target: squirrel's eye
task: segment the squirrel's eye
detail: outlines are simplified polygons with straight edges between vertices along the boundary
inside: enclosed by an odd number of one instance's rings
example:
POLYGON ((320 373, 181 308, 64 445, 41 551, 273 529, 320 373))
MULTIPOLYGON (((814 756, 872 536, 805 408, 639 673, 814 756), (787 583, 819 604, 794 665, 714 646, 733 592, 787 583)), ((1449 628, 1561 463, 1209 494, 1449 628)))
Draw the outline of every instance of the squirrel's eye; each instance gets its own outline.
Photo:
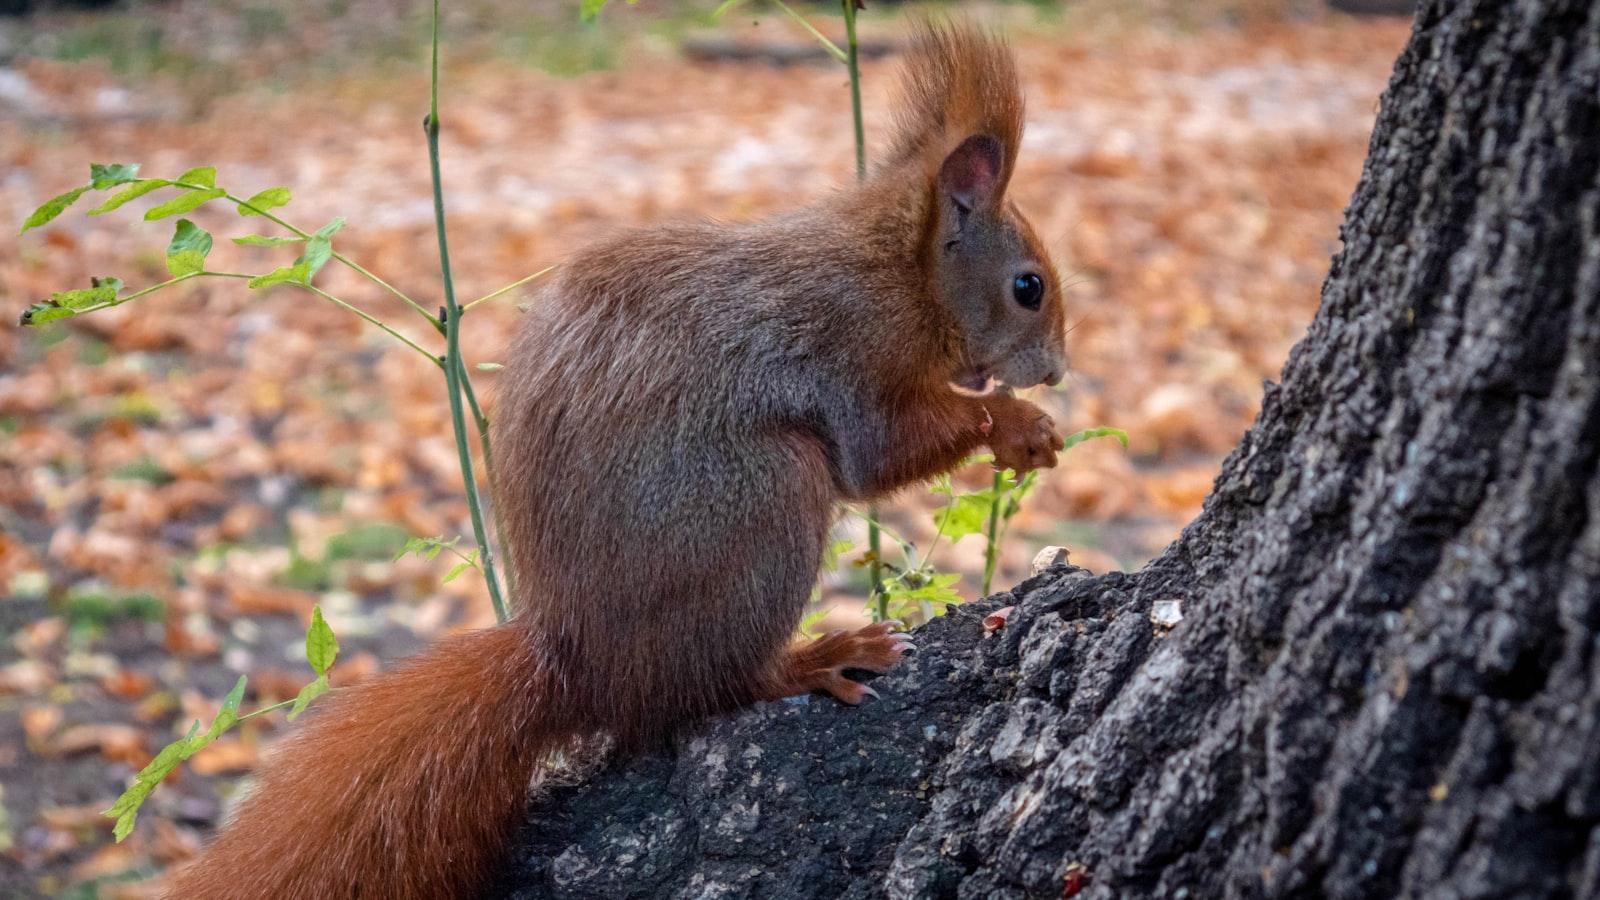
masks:
POLYGON ((1033 273, 1025 273, 1014 278, 1012 288, 1014 298, 1019 305, 1029 310, 1038 310, 1042 302, 1044 291, 1044 286, 1040 277, 1033 273))

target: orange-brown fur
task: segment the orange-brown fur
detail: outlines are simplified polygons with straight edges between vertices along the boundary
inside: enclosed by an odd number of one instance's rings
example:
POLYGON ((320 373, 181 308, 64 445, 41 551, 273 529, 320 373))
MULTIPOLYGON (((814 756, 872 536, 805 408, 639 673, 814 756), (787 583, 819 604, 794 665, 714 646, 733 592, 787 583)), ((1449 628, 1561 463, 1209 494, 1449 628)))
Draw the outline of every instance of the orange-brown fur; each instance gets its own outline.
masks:
POLYGON ((178 878, 174 897, 468 897, 491 877, 540 758, 574 736, 606 734, 626 750, 657 742, 687 723, 761 699, 819 689, 856 703, 864 691, 841 674, 845 667, 887 669, 907 646, 885 626, 790 647, 839 500, 873 498, 947 470, 983 444, 992 447, 1000 464, 1021 470, 1051 464, 1060 445, 1042 411, 1008 393, 961 394, 950 383, 996 377, 1018 386, 1059 379, 1063 367, 1060 287, 1038 238, 1004 197, 1021 134, 1022 102, 1009 52, 976 30, 924 28, 910 53, 899 129, 885 162, 864 185, 797 212, 752 225, 687 224, 620 233, 575 255, 538 299, 514 346, 496 416, 497 496, 517 585, 518 614, 504 626, 449 641, 395 671, 343 692, 266 765, 258 788, 200 862, 178 878), (1012 301, 1018 272, 1036 273, 1047 290, 1037 311, 1012 301))

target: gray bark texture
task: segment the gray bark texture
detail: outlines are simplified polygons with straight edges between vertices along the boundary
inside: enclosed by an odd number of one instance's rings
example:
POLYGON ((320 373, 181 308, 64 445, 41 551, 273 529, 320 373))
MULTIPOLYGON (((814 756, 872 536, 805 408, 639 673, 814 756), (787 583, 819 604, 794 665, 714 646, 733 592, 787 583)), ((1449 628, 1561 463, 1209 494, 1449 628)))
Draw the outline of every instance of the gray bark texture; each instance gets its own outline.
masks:
POLYGON ((1202 514, 1162 556, 1137 573, 1096 576, 1064 564, 919 629, 920 653, 876 684, 884 699, 851 710, 824 699, 764 705, 706 727, 666 753, 620 763, 536 797, 503 895, 520 898, 1151 897, 1600 897, 1600 59, 1600 4, 1586 0, 1433 0, 1423 3, 1383 104, 1318 315, 1220 476, 1202 514), (1185 618, 1169 631, 1151 625, 1156 602, 1179 601, 1185 618), (1018 608, 998 634, 983 636, 982 614, 1009 603, 1018 608))

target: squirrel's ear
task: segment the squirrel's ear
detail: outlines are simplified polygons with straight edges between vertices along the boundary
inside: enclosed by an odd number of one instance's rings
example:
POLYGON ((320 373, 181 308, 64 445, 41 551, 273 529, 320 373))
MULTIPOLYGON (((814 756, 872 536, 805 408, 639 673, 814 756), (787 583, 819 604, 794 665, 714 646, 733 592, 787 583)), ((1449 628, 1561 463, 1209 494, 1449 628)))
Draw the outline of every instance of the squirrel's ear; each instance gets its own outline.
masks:
POLYGON ((1002 187, 999 182, 1003 164, 1003 150, 999 141, 987 135, 977 134, 967 138, 946 157, 940 169, 938 180, 940 192, 954 202, 963 215, 977 208, 992 208, 999 198, 1002 187))

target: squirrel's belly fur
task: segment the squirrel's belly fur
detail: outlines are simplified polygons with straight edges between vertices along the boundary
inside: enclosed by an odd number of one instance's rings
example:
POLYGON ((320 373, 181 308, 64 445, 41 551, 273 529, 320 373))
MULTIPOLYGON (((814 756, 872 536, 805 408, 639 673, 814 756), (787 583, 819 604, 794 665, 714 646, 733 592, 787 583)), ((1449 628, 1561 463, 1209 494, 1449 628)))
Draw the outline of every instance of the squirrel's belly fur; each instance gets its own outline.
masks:
POLYGON ((875 496, 941 473, 984 444, 1000 464, 1020 470, 1053 464, 1058 441, 1038 407, 1005 394, 978 398, 951 391, 949 382, 1001 377, 1020 386, 1059 378, 1063 317, 1056 274, 1027 224, 1003 197, 1021 134, 1021 100, 1009 51, 976 30, 922 28, 909 54, 900 127, 880 169, 863 185, 771 222, 740 226, 682 225, 615 235, 575 255, 540 295, 510 352, 494 415, 495 493, 518 611, 505 625, 448 639, 391 671, 335 693, 264 764, 253 791, 199 861, 174 877, 173 898, 423 898, 475 896, 491 883, 541 760, 576 738, 607 734, 627 753, 708 716, 759 700, 820 688, 855 703, 861 688, 840 674, 863 659, 890 666, 903 649, 880 628, 849 656, 840 640, 786 650, 809 597, 838 501, 875 496), (1026 282, 1036 290, 1014 298, 1008 285, 1026 282))

